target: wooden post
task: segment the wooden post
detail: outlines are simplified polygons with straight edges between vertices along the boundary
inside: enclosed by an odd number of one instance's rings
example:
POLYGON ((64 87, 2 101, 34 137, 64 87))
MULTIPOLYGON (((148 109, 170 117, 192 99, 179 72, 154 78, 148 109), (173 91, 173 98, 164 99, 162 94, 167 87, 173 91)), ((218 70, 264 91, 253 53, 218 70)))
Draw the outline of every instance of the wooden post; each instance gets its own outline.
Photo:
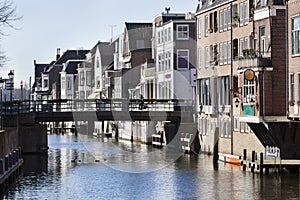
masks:
POLYGON ((255 151, 252 151, 252 155, 251 164, 251 172, 254 173, 255 165, 254 166, 255 158, 255 151))
POLYGON ((9 167, 9 158, 6 154, 5 158, 4 167, 5 171, 7 171, 9 167))
POLYGON ((260 173, 262 176, 263 172, 263 154, 261 151, 260 156, 260 173))
POLYGON ((0 175, 3 174, 4 174, 4 168, 3 163, 4 165, 3 160, 4 159, 0 159, 0 175))
POLYGON ((243 171, 246 171, 247 165, 246 167, 247 153, 247 149, 244 149, 243 152, 243 171))

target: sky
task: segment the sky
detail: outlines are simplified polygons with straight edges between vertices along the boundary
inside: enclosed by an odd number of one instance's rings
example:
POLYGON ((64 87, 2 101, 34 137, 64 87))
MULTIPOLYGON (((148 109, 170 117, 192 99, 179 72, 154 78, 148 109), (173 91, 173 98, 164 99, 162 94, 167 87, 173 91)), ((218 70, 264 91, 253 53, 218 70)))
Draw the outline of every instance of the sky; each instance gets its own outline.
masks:
POLYGON ((39 63, 49 63, 55 59, 56 49, 60 48, 62 53, 69 49, 86 49, 90 50, 98 41, 109 41, 113 27, 113 36, 123 32, 125 22, 152 22, 155 16, 165 11, 165 7, 171 7, 170 12, 178 12, 182 13, 191 12, 195 12, 197 6, 198 0, 132 0, 125 1, 121 0, 25 0, 11 0, 16 8, 16 14, 23 18, 13 24, 18 30, 6 28, 3 29, 6 35, 0 42, 0 50, 4 52, 8 59, 4 67, 0 68, 0 76, 7 79, 7 75, 12 68, 15 72, 15 87, 18 88, 21 80, 25 83, 29 83, 29 77, 31 76, 33 81, 34 66, 32 61, 36 60, 39 63))

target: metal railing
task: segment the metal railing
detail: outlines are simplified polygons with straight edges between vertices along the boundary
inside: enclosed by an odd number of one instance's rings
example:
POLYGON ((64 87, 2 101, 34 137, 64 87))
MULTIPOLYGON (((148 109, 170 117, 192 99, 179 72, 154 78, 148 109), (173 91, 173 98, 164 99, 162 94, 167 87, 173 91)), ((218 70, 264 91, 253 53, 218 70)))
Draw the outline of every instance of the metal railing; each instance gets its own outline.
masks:
POLYGON ((26 101, 22 101, 2 102, 2 115, 12 115, 20 113, 39 112, 66 112, 89 111, 130 111, 130 112, 134 111, 138 112, 143 111, 192 111, 193 107, 193 100, 173 99, 60 99, 56 100, 44 100, 26 101))

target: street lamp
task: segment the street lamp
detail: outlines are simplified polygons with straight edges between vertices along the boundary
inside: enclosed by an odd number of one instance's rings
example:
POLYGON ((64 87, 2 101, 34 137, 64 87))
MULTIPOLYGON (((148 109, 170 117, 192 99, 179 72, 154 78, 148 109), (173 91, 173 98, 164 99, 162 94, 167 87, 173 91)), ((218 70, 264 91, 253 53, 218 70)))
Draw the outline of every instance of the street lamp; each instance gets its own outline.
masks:
POLYGON ((0 129, 1 131, 3 127, 3 123, 1 122, 3 122, 2 117, 2 90, 4 82, 5 81, 1 78, 3 77, 0 77, 0 118, 1 116, 0 123, 0 129))
POLYGON ((10 90, 10 101, 12 101, 12 96, 14 88, 14 71, 12 70, 10 70, 9 74, 8 72, 9 81, 9 85, 8 90, 10 90))

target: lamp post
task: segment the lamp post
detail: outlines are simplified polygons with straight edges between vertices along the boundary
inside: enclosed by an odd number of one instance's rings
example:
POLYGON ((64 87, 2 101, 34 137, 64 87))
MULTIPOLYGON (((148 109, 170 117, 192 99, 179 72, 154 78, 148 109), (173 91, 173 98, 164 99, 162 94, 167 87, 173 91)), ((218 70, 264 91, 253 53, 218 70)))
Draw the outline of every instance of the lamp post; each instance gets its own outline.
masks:
POLYGON ((4 83, 4 79, 3 81, 2 77, 0 77, 0 118, 1 116, 0 123, 0 130, 4 129, 3 128, 3 124, 2 121, 3 123, 2 116, 2 88, 4 83))
POLYGON ((10 71, 8 74, 9 79, 8 82, 9 84, 7 89, 10 90, 10 101, 12 101, 12 95, 13 97, 12 93, 13 95, 14 85, 14 72, 15 71, 11 70, 10 71))

